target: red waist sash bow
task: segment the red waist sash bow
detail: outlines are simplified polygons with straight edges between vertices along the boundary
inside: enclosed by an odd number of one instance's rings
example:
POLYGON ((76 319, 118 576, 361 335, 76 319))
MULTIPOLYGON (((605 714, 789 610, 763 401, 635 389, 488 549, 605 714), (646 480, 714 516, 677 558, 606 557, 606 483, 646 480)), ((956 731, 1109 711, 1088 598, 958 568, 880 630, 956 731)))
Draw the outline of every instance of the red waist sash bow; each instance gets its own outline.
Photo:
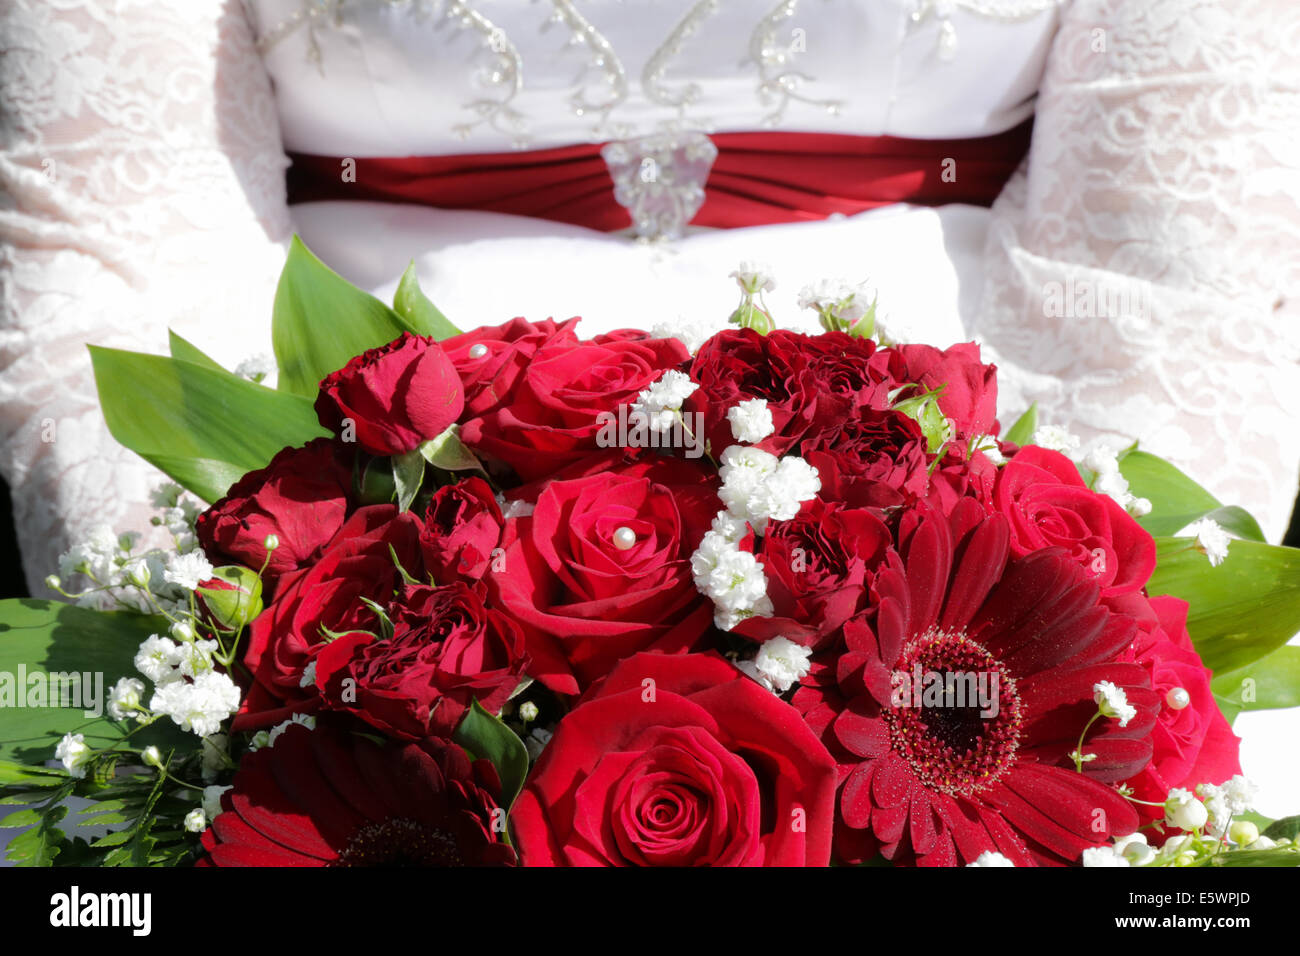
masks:
MULTIPOLYGON (((695 225, 723 228, 823 219, 836 213, 849 215, 900 201, 931 206, 954 202, 990 206, 1028 149, 1033 119, 1003 133, 987 137, 955 140, 924 140, 817 133, 769 132, 712 134, 718 153, 706 183, 704 203, 691 222, 695 225)), ((344 158, 292 153, 288 179, 289 203, 349 199, 413 203, 442 208, 486 210, 559 221, 610 232, 631 226, 630 214, 614 199, 614 185, 597 143, 506 153, 405 157, 355 158, 355 181, 344 181, 344 158)))

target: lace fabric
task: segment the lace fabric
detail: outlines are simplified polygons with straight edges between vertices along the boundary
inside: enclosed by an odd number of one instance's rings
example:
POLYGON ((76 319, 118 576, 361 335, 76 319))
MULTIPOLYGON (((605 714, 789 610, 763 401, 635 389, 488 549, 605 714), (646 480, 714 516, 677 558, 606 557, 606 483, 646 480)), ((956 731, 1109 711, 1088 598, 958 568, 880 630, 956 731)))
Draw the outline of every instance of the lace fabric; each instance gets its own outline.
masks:
POLYGON ((290 228, 283 188, 284 160, 270 87, 238 1, 158 4, 149 0, 10 0, 0 10, 0 182, 5 199, 0 214, 0 465, 11 488, 23 560, 32 594, 47 595, 42 579, 56 568, 59 553, 97 524, 148 530, 148 492, 162 476, 108 435, 99 407, 86 343, 161 352, 170 326, 231 364, 253 351, 269 351, 269 308, 290 228))
POLYGON ((1300 58, 1300 8, 1287 0, 1078 0, 1067 10, 1043 79, 1030 155, 994 205, 986 252, 987 276, 981 309, 969 326, 1004 371, 1002 409, 1020 409, 1035 399, 1051 420, 1090 438, 1122 446, 1139 437, 1143 447, 1170 459, 1226 501, 1256 512, 1272 541, 1281 538, 1295 496, 1300 457, 1293 442, 1300 391, 1297 282, 1300 278, 1300 58))

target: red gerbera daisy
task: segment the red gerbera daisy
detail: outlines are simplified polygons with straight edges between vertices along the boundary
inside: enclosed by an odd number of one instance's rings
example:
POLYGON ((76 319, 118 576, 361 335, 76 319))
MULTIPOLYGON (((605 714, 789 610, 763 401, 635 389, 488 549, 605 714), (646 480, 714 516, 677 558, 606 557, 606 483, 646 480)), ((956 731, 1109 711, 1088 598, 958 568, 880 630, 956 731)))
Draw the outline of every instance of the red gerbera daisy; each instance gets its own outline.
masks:
POLYGON ((498 807, 501 782, 488 760, 471 761, 461 747, 434 737, 415 743, 379 743, 322 719, 315 731, 294 723, 269 747, 246 756, 222 802, 223 810, 202 837, 208 854, 200 865, 233 866, 450 866, 510 865, 516 862, 513 848, 502 842, 504 814, 498 807))
POLYGON ((986 515, 974 501, 964 500, 946 518, 934 512, 909 513, 873 587, 873 609, 848 621, 837 649, 822 655, 793 701, 841 763, 835 850, 848 863, 880 853, 895 862, 950 866, 972 861, 984 851, 998 851, 1020 866, 1078 861, 1084 849, 1134 831, 1139 821, 1131 805, 1110 785, 1138 773, 1149 760, 1158 702, 1142 667, 1114 660, 1136 633, 1134 620, 1102 606, 1098 587, 1062 548, 1011 557, 1005 519, 986 515), (1096 708, 1093 685, 1106 680, 1124 690, 1138 714, 1121 726, 1117 720, 1096 720, 1083 744, 1082 773, 1070 757, 1096 708))

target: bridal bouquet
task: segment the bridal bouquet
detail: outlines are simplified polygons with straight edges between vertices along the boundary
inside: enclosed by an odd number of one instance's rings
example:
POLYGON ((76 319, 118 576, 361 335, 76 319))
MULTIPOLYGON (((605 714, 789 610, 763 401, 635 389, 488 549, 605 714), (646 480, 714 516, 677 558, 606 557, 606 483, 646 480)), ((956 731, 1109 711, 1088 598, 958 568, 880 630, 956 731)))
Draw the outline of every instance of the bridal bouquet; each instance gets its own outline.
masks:
POLYGON ((1300 553, 1267 545, 1249 513, 1221 503, 1165 462, 1138 449, 1089 449, 1030 410, 1004 433, 996 420, 997 374, 972 343, 941 348, 894 342, 859 289, 822 285, 805 291, 826 332, 811 336, 777 329, 761 298, 771 278, 743 265, 733 326, 698 344, 633 329, 581 340, 573 321, 513 321, 460 334, 421 292, 409 269, 391 308, 344 282, 295 241, 274 304, 275 389, 255 370, 227 371, 176 335, 169 357, 94 349, 94 366, 112 434, 175 480, 155 495, 169 549, 104 530, 70 552, 49 584, 68 600, 0 604, 0 777, 13 861, 44 865, 1015 865, 1297 865, 1297 818, 1269 821, 1255 815, 1230 722, 1242 710, 1300 704, 1300 649, 1284 646, 1300 626, 1300 553))

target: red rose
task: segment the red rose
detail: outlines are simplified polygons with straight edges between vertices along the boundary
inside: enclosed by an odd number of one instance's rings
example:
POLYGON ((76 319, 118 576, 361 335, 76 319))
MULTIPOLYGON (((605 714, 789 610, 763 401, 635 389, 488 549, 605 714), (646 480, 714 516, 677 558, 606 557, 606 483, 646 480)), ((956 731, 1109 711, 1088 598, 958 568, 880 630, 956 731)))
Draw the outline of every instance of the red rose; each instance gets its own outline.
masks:
POLYGON ((817 498, 803 504, 799 513, 791 520, 770 522, 756 554, 763 566, 774 611, 773 617, 751 617, 733 628, 733 632, 761 642, 779 635, 815 647, 864 607, 873 574, 893 542, 889 530, 881 520, 865 509, 846 508, 837 501, 828 502, 817 498))
POLYGON ((691 378, 701 386, 686 402, 683 410, 704 415, 704 429, 714 458, 735 441, 726 412, 741 401, 758 398, 766 401, 773 419, 774 433, 756 446, 780 456, 806 435, 831 426, 855 408, 883 402, 882 377, 871 365, 874 343, 839 333, 810 336, 779 329, 766 336, 747 328, 721 331, 699 349, 690 369, 691 378))
POLYGON ((486 572, 502 533, 504 519, 490 486, 480 478, 470 477, 455 484, 442 487, 433 494, 426 512, 420 542, 426 569, 435 582, 442 584, 458 580, 473 582, 481 579, 486 572))
POLYGON ((353 423, 356 441, 370 454, 393 457, 410 451, 426 440, 435 438, 460 417, 464 404, 464 394, 456 369, 435 339, 406 333, 386 346, 368 350, 322 380, 315 408, 322 425, 336 432, 345 432, 345 423, 353 423))
POLYGON ((531 323, 523 318, 515 318, 499 326, 487 326, 443 340, 441 346, 461 377, 465 396, 464 417, 472 417, 487 414, 510 401, 516 384, 538 349, 551 342, 577 343, 574 327, 579 320, 575 318, 558 324, 551 319, 531 323))
MULTIPOLYGON (((1136 592, 1112 600, 1112 607, 1137 619, 1139 631, 1126 657, 1147 668, 1159 702, 1159 715, 1152 733, 1153 752, 1149 765, 1130 782, 1138 799, 1162 803, 1171 788, 1193 789, 1200 783, 1220 784, 1240 772, 1239 741, 1221 711, 1211 691, 1212 673, 1204 665, 1186 630, 1187 602, 1168 596, 1148 598, 1136 592), (1181 688, 1186 694, 1187 705, 1179 707, 1177 699, 1171 700, 1171 693, 1181 688)), ((1138 809, 1148 820, 1164 816, 1160 809, 1137 805, 1138 809)))
POLYGON ((888 507, 915 502, 925 496, 929 487, 927 443, 917 422, 901 412, 862 407, 839 424, 802 443, 802 456, 819 472, 824 497, 858 507, 888 507))
POLYGON ((974 343, 960 343, 942 351, 929 345, 901 345, 888 350, 890 375, 899 383, 915 383, 931 390, 943 387, 938 399, 939 408, 954 424, 957 438, 963 440, 971 437, 996 433, 997 389, 996 366, 981 363, 979 346, 974 343))
POLYGON ((1007 516, 1011 530, 1011 550, 1018 557, 1043 548, 1056 546, 1065 548, 1098 583, 1104 597, 1140 590, 1151 576, 1157 560, 1154 539, 1112 498, 1089 490, 1073 463, 1060 453, 1035 446, 1023 447, 1000 471, 993 492, 993 509, 1007 516))
POLYGON ((521 862, 534 866, 632 865, 639 866, 823 866, 828 863, 834 814, 835 769, 832 758, 791 707, 741 674, 716 653, 675 656, 641 653, 619 664, 593 695, 564 717, 533 770, 512 814, 521 862))
POLYGON ((545 477, 597 450, 603 413, 616 413, 621 405, 635 403, 638 393, 690 357, 684 346, 675 338, 576 343, 555 341, 538 350, 522 374, 510 402, 490 413, 468 420, 460 435, 467 445, 511 466, 525 482, 545 477))
POLYGON ((522 633, 512 621, 495 610, 486 609, 477 593, 459 581, 441 588, 410 584, 387 610, 394 626, 392 637, 382 640, 364 631, 347 634, 324 646, 317 655, 316 683, 330 708, 349 711, 390 736, 413 740, 432 735, 449 737, 475 698, 492 714, 499 711, 520 681, 527 661, 522 633))
POLYGON ((249 627, 249 646, 243 662, 255 679, 233 724, 236 731, 273 725, 297 712, 313 711, 320 701, 315 687, 301 687, 304 670, 329 640, 329 635, 375 628, 375 616, 360 599, 364 598, 386 605, 403 580, 392 555, 412 574, 420 574, 419 519, 388 504, 363 507, 349 518, 315 563, 282 578, 276 598, 249 627))
POLYGON ((280 542, 269 558, 263 578, 269 582, 316 559, 344 522, 351 485, 350 453, 336 441, 320 437, 299 448, 287 448, 278 453, 265 468, 249 472, 196 520, 196 533, 205 552, 211 559, 220 556, 257 570, 266 558, 265 539, 273 533, 280 542))
POLYGON ((487 578, 495 603, 523 625, 534 664, 529 673, 557 692, 573 694, 605 674, 615 662, 640 650, 682 651, 691 648, 710 628, 714 611, 694 587, 689 560, 717 510, 716 496, 700 479, 706 467, 679 459, 662 459, 572 480, 551 482, 539 495, 533 514, 507 521, 500 570, 491 570, 487 578), (627 547, 620 547, 619 529, 628 529, 635 540, 627 547))

